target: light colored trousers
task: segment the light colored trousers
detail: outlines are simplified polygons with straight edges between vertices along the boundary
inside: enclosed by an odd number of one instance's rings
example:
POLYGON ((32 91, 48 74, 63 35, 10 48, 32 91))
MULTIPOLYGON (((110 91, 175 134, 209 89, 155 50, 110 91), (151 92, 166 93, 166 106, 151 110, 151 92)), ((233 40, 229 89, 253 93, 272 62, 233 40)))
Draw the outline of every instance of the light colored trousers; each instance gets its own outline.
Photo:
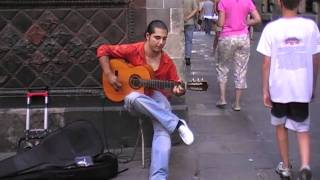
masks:
POLYGON ((124 105, 125 109, 129 111, 132 115, 140 115, 142 114, 148 116, 152 121, 154 131, 152 145, 151 161, 150 172, 149 180, 165 180, 168 178, 169 168, 169 163, 171 147, 171 139, 170 135, 175 129, 179 120, 179 119, 176 115, 172 113, 170 104, 168 100, 162 93, 158 91, 154 91, 153 96, 147 96, 141 93, 133 92, 126 96, 124 105))
POLYGON ((222 83, 226 83, 228 79, 229 63, 232 62, 234 66, 234 78, 235 88, 242 89, 247 88, 246 73, 247 75, 247 68, 250 55, 250 42, 249 35, 246 34, 244 35, 235 36, 219 38, 218 45, 218 57, 216 65, 216 69, 218 76, 217 75, 218 82, 222 83))

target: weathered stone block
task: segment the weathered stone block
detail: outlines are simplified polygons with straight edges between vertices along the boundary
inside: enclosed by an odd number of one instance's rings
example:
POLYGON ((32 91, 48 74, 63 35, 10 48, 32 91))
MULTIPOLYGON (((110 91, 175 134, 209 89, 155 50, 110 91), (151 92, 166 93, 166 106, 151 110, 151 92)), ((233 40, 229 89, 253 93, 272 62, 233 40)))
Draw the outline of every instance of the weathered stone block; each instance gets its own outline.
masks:
POLYGON ((47 11, 43 13, 39 19, 38 25, 39 24, 46 32, 50 33, 57 27, 59 23, 58 22, 58 18, 49 11, 47 11))
POLYGON ((32 24, 32 20, 25 14, 23 12, 19 12, 14 18, 12 21, 12 23, 16 28, 17 29, 22 33, 25 33, 29 28, 32 24))
POLYGON ((0 40, 2 43, 4 45, 8 47, 12 47, 18 42, 20 38, 18 33, 11 25, 7 25, 3 30, 1 34, 0 35, 0 40))
POLYGON ((184 24, 183 17, 183 9, 181 8, 172 8, 170 9, 171 13, 170 12, 171 16, 170 18, 171 20, 171 33, 179 34, 183 35, 184 24))
POLYGON ((179 8, 183 7, 183 0, 164 0, 163 5, 164 3, 164 8, 179 8))
POLYGON ((164 0, 147 0, 146 3, 146 8, 148 9, 152 8, 150 9, 160 9, 164 8, 164 0))
POLYGON ((85 18, 84 18, 78 13, 73 11, 67 15, 64 19, 64 23, 68 28, 74 32, 78 32, 82 26, 83 26, 86 21, 85 18))
POLYGON ((169 29, 170 32, 170 9, 156 9, 148 8, 147 11, 147 24, 149 24, 152 20, 156 20, 157 19, 161 20, 165 22, 169 29))
POLYGON ((36 47, 31 43, 27 40, 25 39, 21 39, 21 40, 17 42, 13 48, 14 52, 15 53, 24 60, 26 60, 30 58, 32 54, 32 53, 36 51, 36 47))
POLYGON ((171 56, 169 57, 176 58, 182 58, 184 47, 184 36, 180 35, 182 34, 169 33, 167 40, 167 42, 165 48, 166 52, 171 56))
POLYGON ((73 36, 71 32, 68 28, 63 25, 59 25, 53 32, 52 34, 52 38, 62 46, 63 46, 72 39, 73 36))
POLYGON ((46 35, 46 33, 39 25, 35 24, 30 27, 30 28, 26 33, 26 38, 31 42, 36 45, 39 45, 44 39, 46 35))

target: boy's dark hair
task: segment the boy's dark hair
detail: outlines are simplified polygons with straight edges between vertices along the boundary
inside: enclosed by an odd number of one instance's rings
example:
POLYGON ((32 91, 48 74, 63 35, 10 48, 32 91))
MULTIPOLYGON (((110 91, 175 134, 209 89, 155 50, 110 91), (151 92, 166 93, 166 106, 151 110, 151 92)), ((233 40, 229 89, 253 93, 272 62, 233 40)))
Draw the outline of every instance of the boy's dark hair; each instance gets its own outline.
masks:
POLYGON ((153 34, 155 32, 155 28, 158 28, 166 30, 168 33, 168 29, 166 25, 163 21, 159 20, 154 20, 150 22, 146 30, 145 34, 146 36, 146 33, 153 34))
POLYGON ((285 8, 290 9, 288 10, 293 10, 299 6, 300 0, 280 0, 285 8))

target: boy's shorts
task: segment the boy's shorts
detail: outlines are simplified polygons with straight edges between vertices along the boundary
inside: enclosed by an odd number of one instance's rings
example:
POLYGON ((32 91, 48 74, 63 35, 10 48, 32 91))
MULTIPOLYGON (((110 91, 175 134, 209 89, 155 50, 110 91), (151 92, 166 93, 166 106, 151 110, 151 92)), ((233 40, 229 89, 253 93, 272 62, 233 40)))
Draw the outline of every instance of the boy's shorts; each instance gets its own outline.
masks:
POLYGON ((283 124, 285 125, 285 127, 291 130, 299 132, 305 132, 309 131, 310 124, 309 109, 309 103, 300 103, 296 102, 284 103, 278 103, 272 102, 271 117, 271 124, 275 126, 283 124))

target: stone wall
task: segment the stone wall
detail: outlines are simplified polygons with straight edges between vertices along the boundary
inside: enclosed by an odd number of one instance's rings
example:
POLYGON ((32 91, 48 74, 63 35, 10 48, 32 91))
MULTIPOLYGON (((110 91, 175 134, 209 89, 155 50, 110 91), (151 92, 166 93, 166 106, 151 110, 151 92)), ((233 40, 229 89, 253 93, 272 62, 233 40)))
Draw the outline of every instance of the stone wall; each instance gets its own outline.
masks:
MULTIPOLYGON (((165 49, 174 60, 182 77, 184 76, 184 65, 183 61, 184 45, 182 0, 136 0, 132 1, 126 0, 99 0, 97 4, 92 1, 50 1, 52 4, 44 4, 45 0, 26 0, 21 4, 12 5, 15 1, 0 0, 0 90, 9 94, 0 94, 0 121, 2 125, 0 129, 0 152, 14 151, 19 137, 23 136, 26 114, 26 100, 24 92, 30 86, 47 86, 51 89, 56 88, 64 88, 61 94, 49 94, 49 128, 54 129, 66 123, 79 119, 88 119, 94 122, 101 133, 112 146, 132 146, 135 142, 137 134, 137 120, 120 110, 121 104, 113 103, 106 100, 102 93, 96 93, 92 95, 75 94, 67 88, 97 88, 96 92, 101 91, 101 70, 95 55, 95 49, 102 42, 114 44, 139 41, 144 39, 144 32, 147 24, 154 19, 161 19, 168 25, 169 35, 165 49), (84 2, 89 4, 75 4, 79 2, 84 2)), ((176 105, 173 109, 183 117, 186 110, 184 98, 178 98, 172 102, 176 105)), ((32 113, 32 121, 37 127, 41 126, 43 118, 42 111, 35 108, 32 113)), ((151 123, 146 121, 145 125, 147 144, 150 144, 152 130, 151 123)))

